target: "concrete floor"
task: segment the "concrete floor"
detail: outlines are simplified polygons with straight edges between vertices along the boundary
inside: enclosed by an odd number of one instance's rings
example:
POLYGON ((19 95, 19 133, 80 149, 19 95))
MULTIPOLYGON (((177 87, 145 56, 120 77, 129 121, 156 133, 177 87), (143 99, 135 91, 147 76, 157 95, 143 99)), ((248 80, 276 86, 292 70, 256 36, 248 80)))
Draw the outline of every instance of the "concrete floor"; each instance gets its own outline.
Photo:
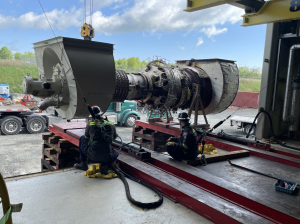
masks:
MULTIPOLYGON (((159 208, 150 210, 143 210, 135 207, 127 201, 123 184, 120 179, 107 180, 100 178, 88 178, 83 175, 83 172, 72 170, 70 171, 56 173, 17 180, 7 180, 7 186, 10 197, 11 203, 23 203, 23 210, 19 213, 13 213, 13 220, 14 224, 23 223, 38 224, 42 223, 47 224, 90 223, 88 224, 111 223, 119 224, 133 223, 158 223, 162 224, 191 223, 211 223, 211 222, 194 212, 180 204, 165 198, 163 204, 159 208)), ((150 190, 132 181, 128 180, 133 198, 146 202, 157 200, 157 196, 150 190)), ((1 205, 0 218, 3 215, 1 205)))

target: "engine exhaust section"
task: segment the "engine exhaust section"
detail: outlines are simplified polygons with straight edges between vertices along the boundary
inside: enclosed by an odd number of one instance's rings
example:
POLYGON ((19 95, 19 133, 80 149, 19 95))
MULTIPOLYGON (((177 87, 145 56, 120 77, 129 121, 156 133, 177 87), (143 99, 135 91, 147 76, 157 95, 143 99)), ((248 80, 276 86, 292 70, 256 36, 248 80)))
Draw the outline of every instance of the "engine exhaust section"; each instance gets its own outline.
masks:
MULTIPOLYGON (((113 54, 113 45, 104 43, 61 37, 35 43, 34 45, 40 77, 38 80, 26 75, 23 81, 23 89, 24 93, 47 99, 41 109, 45 109, 49 105, 54 105, 58 113, 64 118, 69 120, 75 117, 88 117, 89 114, 84 105, 83 96, 87 97, 91 105, 99 105, 102 111, 106 111, 111 102, 122 102, 126 100, 138 100, 149 110, 158 110, 163 112, 180 109, 188 109, 192 102, 194 92, 192 84, 199 84, 202 103, 206 114, 215 114, 223 111, 232 103, 238 91, 239 75, 237 66, 233 61, 220 59, 190 60, 177 61, 176 65, 171 65, 160 59, 151 61, 141 72, 133 73, 127 73, 121 70, 115 70, 113 54)), ((198 114, 203 114, 200 107, 198 114)))

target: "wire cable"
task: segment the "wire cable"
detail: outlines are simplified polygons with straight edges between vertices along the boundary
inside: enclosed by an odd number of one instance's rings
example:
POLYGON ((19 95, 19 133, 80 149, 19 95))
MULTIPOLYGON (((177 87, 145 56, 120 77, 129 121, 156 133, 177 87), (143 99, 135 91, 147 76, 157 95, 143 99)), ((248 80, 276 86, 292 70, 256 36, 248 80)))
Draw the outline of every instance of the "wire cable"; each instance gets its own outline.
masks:
POLYGON ((84 23, 86 23, 86 0, 84 0, 84 23))
POLYGON ((93 0, 91 0, 91 8, 92 6, 91 15, 91 26, 92 24, 93 20, 92 22, 93 15, 92 17, 93 13, 93 0))
MULTIPOLYGON (((59 46, 63 56, 64 57, 66 62, 69 67, 69 68, 73 73, 73 71, 65 55, 63 50, 58 41, 57 36, 56 36, 52 27, 45 12, 41 3, 40 0, 38 0, 39 3, 45 16, 48 23, 50 27, 55 38, 58 45, 59 46)), ((76 80, 75 78, 74 80, 75 82, 78 87, 78 88, 80 91, 86 103, 88 104, 86 99, 80 86, 76 80)), ((85 1, 84 5, 85 3, 86 5, 86 0, 85 1)))
POLYGON ((270 126, 272 134, 273 135, 276 142, 278 144, 284 147, 300 151, 300 148, 292 147, 293 146, 288 146, 282 143, 275 134, 274 132, 272 120, 270 115, 267 111, 261 110, 256 116, 252 124, 250 129, 249 130, 247 135, 246 138, 248 138, 251 132, 253 127, 255 124, 255 122, 260 114, 262 113, 266 114, 269 120, 270 124, 270 126))

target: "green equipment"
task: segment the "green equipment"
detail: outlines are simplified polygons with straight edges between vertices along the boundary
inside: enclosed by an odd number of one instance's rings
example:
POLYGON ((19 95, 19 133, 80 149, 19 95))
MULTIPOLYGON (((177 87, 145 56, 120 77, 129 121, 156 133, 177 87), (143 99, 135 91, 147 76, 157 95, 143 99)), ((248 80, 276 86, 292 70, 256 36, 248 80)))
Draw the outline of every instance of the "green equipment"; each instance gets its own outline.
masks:
POLYGON ((140 120, 140 115, 137 111, 137 103, 134 101, 125 100, 124 102, 112 102, 109 106, 105 113, 109 120, 121 126, 126 125, 124 126, 130 127, 134 126, 134 124, 136 120, 140 120))

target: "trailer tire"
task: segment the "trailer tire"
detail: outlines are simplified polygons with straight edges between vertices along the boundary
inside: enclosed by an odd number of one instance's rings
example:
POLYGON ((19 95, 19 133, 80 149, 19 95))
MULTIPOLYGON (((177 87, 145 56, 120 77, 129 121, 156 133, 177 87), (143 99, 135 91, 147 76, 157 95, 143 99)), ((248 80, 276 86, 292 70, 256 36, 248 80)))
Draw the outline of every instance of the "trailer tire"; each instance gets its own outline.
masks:
POLYGON ((133 127, 135 122, 137 119, 138 118, 134 115, 129 115, 128 117, 127 115, 126 121, 124 123, 126 127, 133 127))
MULTIPOLYGON (((247 135, 252 125, 250 124, 246 124, 248 125, 245 125, 243 129, 245 135, 246 134, 247 135)), ((254 125, 251 131, 250 135, 255 135, 256 131, 256 126, 254 125)))
POLYGON ((4 118, 1 123, 1 131, 6 135, 14 135, 19 133, 21 129, 22 125, 21 123, 16 117, 12 116, 7 116, 9 117, 4 118))
POLYGON ((28 131, 29 132, 32 134, 40 133, 44 131, 46 126, 45 121, 43 118, 39 117, 36 116, 36 117, 31 118, 27 123, 26 128, 28 131))

